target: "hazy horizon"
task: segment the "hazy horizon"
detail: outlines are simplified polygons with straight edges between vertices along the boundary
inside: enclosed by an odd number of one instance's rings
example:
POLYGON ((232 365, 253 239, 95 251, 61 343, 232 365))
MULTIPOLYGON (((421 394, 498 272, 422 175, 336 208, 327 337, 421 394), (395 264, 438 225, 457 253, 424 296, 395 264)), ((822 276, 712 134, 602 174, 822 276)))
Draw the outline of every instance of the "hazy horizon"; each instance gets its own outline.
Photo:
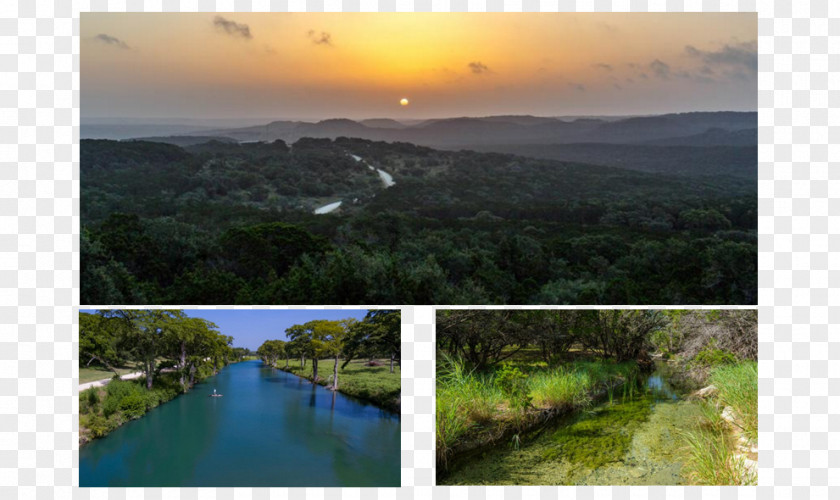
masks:
POLYGON ((402 121, 507 115, 529 115, 547 117, 619 117, 702 111, 757 111, 757 16, 753 13, 529 13, 525 14, 453 13, 83 13, 81 17, 81 121, 103 120, 193 122, 353 119, 391 119, 402 121))

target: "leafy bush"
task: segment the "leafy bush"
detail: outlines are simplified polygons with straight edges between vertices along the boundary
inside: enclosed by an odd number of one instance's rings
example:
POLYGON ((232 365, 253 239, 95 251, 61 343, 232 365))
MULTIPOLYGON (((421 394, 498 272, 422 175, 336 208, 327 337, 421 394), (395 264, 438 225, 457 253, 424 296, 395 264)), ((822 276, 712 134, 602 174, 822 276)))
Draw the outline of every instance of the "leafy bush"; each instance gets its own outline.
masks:
POLYGON ((81 392, 79 396, 80 406, 80 413, 82 414, 92 412, 96 412, 98 404, 100 403, 98 392, 98 388, 94 387, 81 392))
POLYGON ((734 354, 719 348, 716 338, 711 338, 704 349, 697 353, 693 361, 700 365, 713 367, 722 365, 735 364, 738 360, 734 354))
POLYGON ((529 394, 527 380, 528 376, 521 372, 518 367, 505 363, 496 373, 494 384, 505 393, 512 408, 524 410, 531 406, 531 398, 529 394))
POLYGON ((118 409, 129 419, 135 419, 141 417, 146 411, 146 397, 139 393, 132 393, 121 399, 118 405, 118 409))
POLYGON ((87 418, 86 427, 90 430, 93 437, 101 437, 112 431, 118 424, 116 419, 110 419, 97 414, 95 415, 91 415, 87 418))

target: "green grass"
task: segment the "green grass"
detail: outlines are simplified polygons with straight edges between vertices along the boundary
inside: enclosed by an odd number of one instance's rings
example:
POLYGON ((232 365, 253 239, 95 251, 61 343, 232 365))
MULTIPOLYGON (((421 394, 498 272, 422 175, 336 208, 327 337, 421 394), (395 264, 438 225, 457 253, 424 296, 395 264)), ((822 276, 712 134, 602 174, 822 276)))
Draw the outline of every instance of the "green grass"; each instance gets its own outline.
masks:
POLYGON ((461 361, 440 353, 437 374, 436 407, 436 425, 437 461, 445 467, 449 456, 456 448, 468 442, 492 441, 499 438, 507 430, 522 430, 546 410, 560 413, 589 405, 597 393, 635 376, 638 369, 635 363, 616 363, 604 360, 568 362, 551 368, 529 356, 520 356, 517 363, 484 373, 467 370, 461 361), (499 374, 520 371, 525 377, 519 378, 514 394, 499 378, 499 374))
MULTIPOLYGON (((355 397, 369 401, 387 410, 398 412, 400 408, 400 393, 401 389, 400 368, 398 364, 394 364, 394 374, 390 373, 388 360, 378 360, 383 366, 365 366, 367 360, 353 360, 345 368, 341 369, 342 360, 339 360, 339 392, 355 397)), ((335 361, 331 359, 321 359, 318 364, 318 383, 325 386, 332 384, 332 378, 335 361)), ((311 380, 312 371, 311 360, 302 369, 297 360, 290 360, 288 371, 298 376, 311 380)), ((278 368, 285 369, 285 359, 277 363, 278 368)))
POLYGON ((743 457, 735 456, 731 435, 727 432, 720 432, 719 430, 698 428, 694 430, 683 432, 683 438, 687 445, 689 457, 689 478, 693 484, 702 485, 757 485, 756 473, 747 468, 743 457))
MULTIPOLYGON (((83 384, 100 380, 112 378, 114 376, 114 372, 99 366, 92 365, 88 367, 79 367, 79 384, 83 384)), ((124 366, 122 367, 118 367, 117 370, 121 376, 133 372, 139 371, 139 369, 133 366, 124 366)))
POLYGON ((713 400, 701 403, 703 416, 696 428, 683 433, 689 457, 687 470, 690 479, 694 484, 707 485, 752 485, 757 484, 756 472, 746 466, 745 457, 736 453, 738 435, 744 436, 750 443, 757 442, 757 363, 748 361, 735 364, 725 364, 712 369, 708 381, 719 390, 713 400), (733 408, 735 430, 722 416, 722 410, 727 407, 733 408))
POLYGON ((756 442, 757 438, 758 402, 757 375, 757 362, 744 362, 739 364, 719 366, 711 372, 709 380, 718 390, 717 398, 720 405, 731 407, 734 411, 736 423, 751 442, 756 442))

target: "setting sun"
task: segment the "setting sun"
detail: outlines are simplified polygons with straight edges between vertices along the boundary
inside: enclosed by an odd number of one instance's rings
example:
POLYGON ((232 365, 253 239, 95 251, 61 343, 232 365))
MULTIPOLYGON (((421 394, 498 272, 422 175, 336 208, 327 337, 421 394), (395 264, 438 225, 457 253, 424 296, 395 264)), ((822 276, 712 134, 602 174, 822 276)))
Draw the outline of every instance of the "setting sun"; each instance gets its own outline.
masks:
POLYGON ((409 104, 409 100, 406 98, 402 98, 400 101, 400 105, 402 106, 406 106, 409 104))

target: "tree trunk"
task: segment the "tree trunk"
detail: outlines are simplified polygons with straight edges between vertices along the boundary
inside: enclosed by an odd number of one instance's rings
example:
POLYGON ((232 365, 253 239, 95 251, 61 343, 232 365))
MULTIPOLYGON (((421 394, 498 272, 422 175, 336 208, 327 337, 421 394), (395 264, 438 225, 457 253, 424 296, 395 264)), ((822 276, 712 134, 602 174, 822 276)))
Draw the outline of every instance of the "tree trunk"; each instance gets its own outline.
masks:
POLYGON ((288 369, 289 367, 289 359, 290 358, 286 357, 286 363, 285 368, 288 369))
POLYGON ((333 390, 337 391, 338 389, 338 369, 339 357, 340 356, 336 355, 333 373, 333 390))
POLYGON ((181 347, 180 362, 179 366, 181 374, 180 377, 180 383, 184 392, 186 392, 186 379, 185 375, 186 365, 186 345, 184 341, 181 342, 181 347))
POLYGON ((300 366, 302 369, 305 365, 305 356, 303 355, 301 355, 300 362, 300 366))
POLYGON ((390 358, 390 373, 393 374, 394 372, 394 366, 395 354, 396 353, 392 352, 390 358))
POLYGON ((90 363, 95 359, 96 359, 112 372, 114 372, 117 377, 119 377, 119 375, 118 371, 103 359, 97 356, 90 353, 83 353, 92 357, 91 358, 90 361, 87 363, 88 367, 90 363))
POLYGON ((147 371, 146 386, 147 390, 152 390, 154 371, 154 360, 153 358, 147 361, 147 371))
POLYGON ((191 387, 194 386, 195 380, 195 374, 196 370, 194 365, 191 365, 190 370, 190 385, 191 387))
POLYGON ((313 375, 313 383, 317 383, 318 375, 317 376, 318 366, 318 360, 314 358, 312 359, 313 375))

